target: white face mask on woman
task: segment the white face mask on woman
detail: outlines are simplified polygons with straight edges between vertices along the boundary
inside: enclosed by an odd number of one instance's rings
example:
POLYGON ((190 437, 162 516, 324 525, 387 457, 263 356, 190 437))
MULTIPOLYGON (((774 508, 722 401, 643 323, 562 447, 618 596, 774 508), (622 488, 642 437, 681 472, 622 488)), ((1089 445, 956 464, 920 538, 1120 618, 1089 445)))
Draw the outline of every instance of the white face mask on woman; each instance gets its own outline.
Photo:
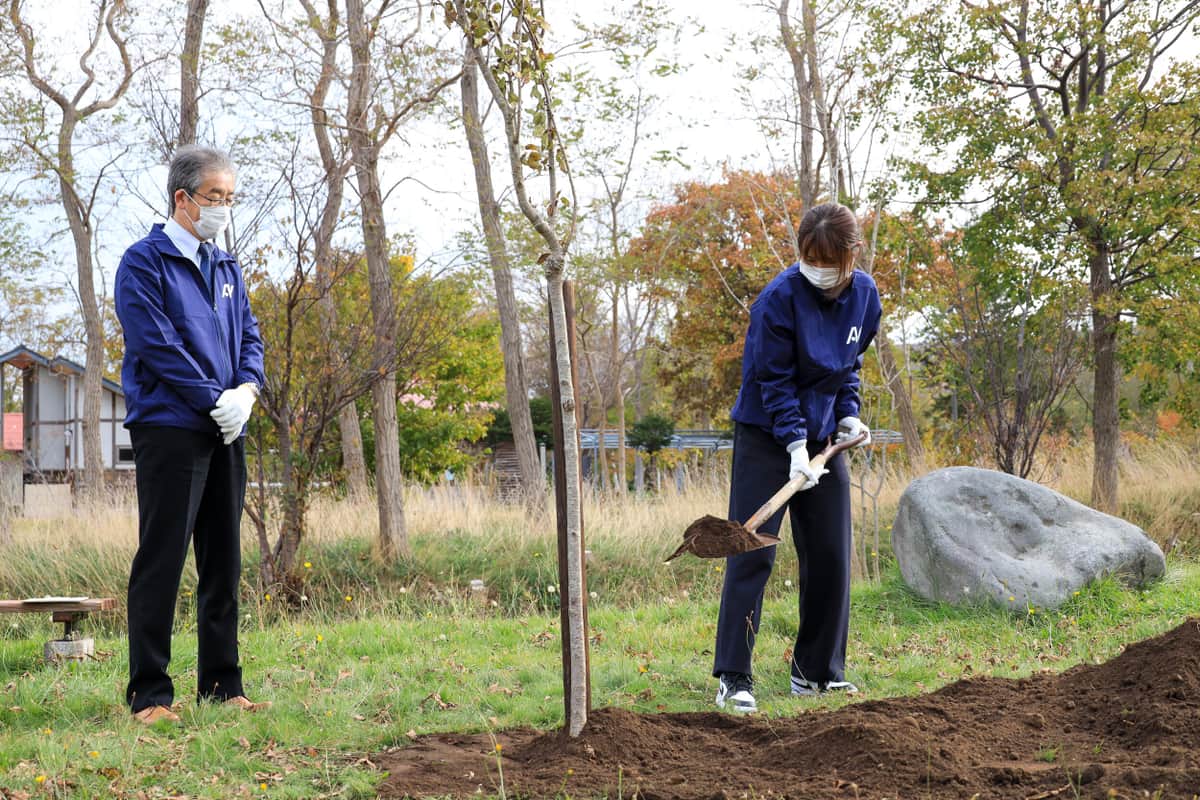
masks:
POLYGON ((230 221, 231 212, 229 207, 225 205, 202 206, 189 196, 190 200, 196 205, 200 212, 199 220, 192 221, 197 237, 204 241, 215 239, 227 226, 230 221))
POLYGON ((825 268, 813 266, 799 260, 798 265, 800 271, 810 283, 818 289, 827 290, 832 289, 842 282, 841 270, 836 268, 825 268))

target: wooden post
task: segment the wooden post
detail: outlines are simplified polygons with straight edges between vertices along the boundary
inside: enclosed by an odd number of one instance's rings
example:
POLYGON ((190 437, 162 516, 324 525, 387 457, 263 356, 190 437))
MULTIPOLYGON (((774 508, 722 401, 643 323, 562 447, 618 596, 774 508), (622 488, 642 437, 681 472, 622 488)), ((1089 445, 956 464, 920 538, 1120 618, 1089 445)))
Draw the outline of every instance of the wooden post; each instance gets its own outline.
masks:
MULTIPOLYGON (((571 719, 570 696, 572 669, 570 650, 570 623, 567 606, 569 600, 562 594, 567 591, 568 583, 565 461, 560 457, 564 446, 556 351, 551 320, 550 351, 551 375, 551 399, 553 411, 554 485, 557 531, 557 541, 564 707, 566 719, 571 719)), ((563 285, 564 304, 572 369, 572 379, 577 409, 581 407, 579 400, 579 384, 577 376, 576 341, 574 315, 574 283, 566 280, 563 285)), ((581 565, 581 584, 585 651, 584 662, 587 708, 591 709, 590 674, 590 648, 588 641, 586 570, 586 558, 581 565)), ((580 552, 584 550, 582 509, 580 552)))

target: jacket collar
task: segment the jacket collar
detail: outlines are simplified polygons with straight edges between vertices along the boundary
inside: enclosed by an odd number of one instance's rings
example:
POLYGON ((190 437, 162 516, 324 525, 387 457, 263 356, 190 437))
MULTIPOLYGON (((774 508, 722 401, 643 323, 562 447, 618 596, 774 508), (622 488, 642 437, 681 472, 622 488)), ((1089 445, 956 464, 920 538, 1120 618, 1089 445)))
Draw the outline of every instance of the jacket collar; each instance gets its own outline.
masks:
POLYGON ((194 234, 186 229, 172 217, 163 224, 162 231, 171 241, 179 252, 195 263, 199 263, 199 249, 202 243, 194 234))
MULTIPOLYGON (((185 260, 194 265, 198 262, 181 253, 179 249, 169 236, 165 233, 164 228, 165 223, 154 223, 146 239, 151 245, 163 255, 185 260)), ((233 257, 214 243, 214 264, 218 264, 224 261, 232 261, 233 257)))

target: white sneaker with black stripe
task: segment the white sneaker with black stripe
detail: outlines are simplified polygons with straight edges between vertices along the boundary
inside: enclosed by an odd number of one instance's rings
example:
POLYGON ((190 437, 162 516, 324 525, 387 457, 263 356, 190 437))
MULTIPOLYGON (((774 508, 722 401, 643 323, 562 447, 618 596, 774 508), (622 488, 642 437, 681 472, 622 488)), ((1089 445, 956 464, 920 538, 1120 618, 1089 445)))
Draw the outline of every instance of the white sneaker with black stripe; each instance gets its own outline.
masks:
POLYGON ((757 711, 756 702, 753 693, 753 681, 751 675, 743 673, 728 672, 720 674, 718 691, 716 697, 716 705, 720 708, 729 710, 736 713, 753 713, 757 711))
POLYGON ((859 689, 853 683, 846 681, 829 681, 821 683, 811 681, 795 676, 791 676, 791 694, 801 696, 809 696, 821 694, 828 692, 842 692, 848 694, 858 693, 859 689))

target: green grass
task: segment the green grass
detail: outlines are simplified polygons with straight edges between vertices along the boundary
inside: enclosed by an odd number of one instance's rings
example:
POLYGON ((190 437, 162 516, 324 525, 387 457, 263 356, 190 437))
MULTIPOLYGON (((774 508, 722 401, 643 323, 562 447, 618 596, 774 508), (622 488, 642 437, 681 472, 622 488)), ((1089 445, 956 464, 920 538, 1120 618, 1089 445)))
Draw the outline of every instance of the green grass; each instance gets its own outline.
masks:
MULTIPOLYGON (((343 607, 290 618, 278 612, 248 608, 241 638, 248 693, 276 704, 268 713, 251 715, 195 702, 195 635, 184 609, 171 663, 185 726, 147 731, 132 721, 121 703, 127 668, 126 642, 106 626, 92 626, 101 660, 56 668, 41 663, 41 643, 56 634, 49 621, 25 615, 0 620, 0 794, 69 797, 370 797, 382 776, 363 758, 422 734, 440 731, 484 731, 518 726, 557 727, 563 719, 558 614, 549 609, 512 615, 499 603, 474 603, 449 590, 438 597, 416 580, 408 597, 341 600, 343 607)), ((1094 585, 1055 612, 954 608, 921 600, 906 589, 893 568, 882 583, 854 587, 848 674, 868 699, 920 693, 972 674, 1012 677, 1112 658, 1124 644, 1169 630, 1200 606, 1200 565, 1173 560, 1167 578, 1143 591, 1126 591, 1110 580, 1094 585)), ((715 565, 693 561, 686 580, 640 592, 634 599, 598 596, 591 609, 593 704, 647 712, 711 710, 714 682, 709 676, 720 576, 715 565)), ((844 698, 799 699, 789 696, 787 655, 796 625, 795 591, 783 585, 791 566, 772 579, 754 668, 762 714, 779 717, 846 703, 844 698)), ((537 582, 506 590, 537 599, 546 567, 536 565, 537 582)), ((521 600, 534 608, 554 600, 521 600)), ((594 569, 593 585, 605 585, 594 569)))

